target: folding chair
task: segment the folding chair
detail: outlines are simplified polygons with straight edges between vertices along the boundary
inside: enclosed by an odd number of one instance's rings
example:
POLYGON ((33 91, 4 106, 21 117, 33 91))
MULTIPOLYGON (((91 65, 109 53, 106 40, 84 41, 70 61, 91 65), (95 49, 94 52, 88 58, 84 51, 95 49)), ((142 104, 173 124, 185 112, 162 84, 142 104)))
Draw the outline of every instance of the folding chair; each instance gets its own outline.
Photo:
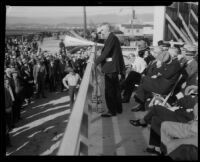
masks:
POLYGON ((167 102, 170 96, 172 96, 177 85, 181 79, 182 78, 182 74, 181 73, 178 79, 174 85, 172 89, 169 93, 168 95, 162 95, 152 92, 153 93, 153 97, 149 104, 149 107, 153 107, 151 106, 156 105, 167 106, 165 107, 169 108, 172 106, 168 103, 167 102))

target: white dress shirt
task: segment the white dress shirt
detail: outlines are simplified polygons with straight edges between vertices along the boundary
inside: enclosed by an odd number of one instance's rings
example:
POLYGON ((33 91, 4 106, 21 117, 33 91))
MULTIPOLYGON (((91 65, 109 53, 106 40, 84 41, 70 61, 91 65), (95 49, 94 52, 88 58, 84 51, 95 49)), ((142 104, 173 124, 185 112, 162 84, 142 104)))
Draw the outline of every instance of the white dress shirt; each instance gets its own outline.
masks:
POLYGON ((130 65, 132 65, 132 70, 133 70, 139 73, 142 73, 147 66, 147 65, 146 61, 142 58, 138 56, 136 56, 134 62, 130 65))
POLYGON ((63 80, 68 82, 68 85, 71 86, 77 86, 77 84, 80 78, 79 74, 75 73, 77 74, 73 75, 70 73, 66 75, 63 80))

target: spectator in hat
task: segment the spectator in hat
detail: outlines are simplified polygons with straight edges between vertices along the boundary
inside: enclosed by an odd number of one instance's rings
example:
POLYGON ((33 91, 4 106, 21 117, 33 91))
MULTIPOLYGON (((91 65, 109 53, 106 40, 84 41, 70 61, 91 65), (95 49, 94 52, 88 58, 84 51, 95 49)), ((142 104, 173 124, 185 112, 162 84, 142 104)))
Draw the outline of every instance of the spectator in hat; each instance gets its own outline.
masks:
POLYGON ((48 75, 50 83, 50 92, 54 92, 56 90, 55 79, 55 74, 56 72, 54 60, 50 60, 50 63, 48 69, 49 67, 49 74, 48 75))
POLYGON ((155 93, 162 94, 160 95, 168 94, 177 80, 180 75, 181 71, 180 63, 176 60, 172 60, 169 53, 165 51, 163 52, 157 56, 157 60, 156 64, 157 68, 157 74, 154 75, 150 77, 151 76, 146 76, 142 79, 141 83, 136 91, 136 93, 134 97, 136 102, 138 103, 137 107, 134 109, 131 110, 133 111, 140 111, 140 110, 144 111, 145 109, 145 107, 144 107, 146 99, 152 95, 151 93, 153 92, 155 93))
POLYGON ((6 118, 6 122, 9 130, 12 130, 10 129, 14 128, 13 115, 13 111, 12 113, 13 109, 12 111, 13 107, 12 109, 14 98, 12 92, 10 88, 10 86, 8 78, 7 79, 6 75, 4 75, 4 84, 5 100, 5 106, 6 118))
POLYGON ((64 55, 66 52, 65 45, 63 41, 63 40, 62 38, 59 44, 59 49, 60 47, 59 52, 61 55, 64 51, 64 55))
POLYGON ((47 73, 46 68, 42 60, 37 60, 37 64, 34 66, 33 71, 34 82, 36 85, 37 94, 36 98, 40 98, 40 96, 41 94, 43 98, 46 98, 45 94, 44 90, 45 92, 45 80, 47 73))
POLYGON ((23 75, 22 73, 24 83, 24 87, 25 99, 27 99, 27 102, 30 103, 31 101, 31 96, 32 98, 33 94, 34 89, 33 91, 34 81, 33 76, 31 74, 31 69, 30 71, 29 67, 27 63, 25 63, 22 70, 23 70, 23 75))
POLYGON ((5 132, 6 136, 6 146, 9 147, 11 146, 11 144, 9 132, 14 126, 13 120, 12 107, 13 103, 11 95, 9 91, 9 82, 7 78, 8 77, 4 77, 4 87, 5 103, 5 113, 6 133, 5 132))
POLYGON ((170 45, 169 43, 165 43, 163 42, 165 41, 162 40, 158 41, 158 46, 163 48, 163 50, 167 51, 169 49, 170 45))
POLYGON ((144 71, 142 75, 143 77, 147 75, 148 76, 150 77, 158 73, 157 68, 158 70, 157 64, 158 58, 157 60, 158 55, 162 54, 163 50, 162 47, 154 47, 152 51, 151 49, 151 52, 150 52, 153 58, 152 57, 150 62, 149 62, 147 67, 144 71))
POLYGON ((59 61, 59 65, 60 77, 59 76, 60 79, 59 84, 60 82, 61 93, 63 91, 64 87, 62 83, 62 80, 65 76, 65 67, 66 63, 63 58, 64 57, 60 57, 59 61))
POLYGON ((62 81, 64 86, 69 90, 70 102, 70 108, 72 108, 74 103, 74 99, 77 87, 78 89, 79 87, 79 86, 81 79, 79 75, 80 74, 75 73, 73 69, 70 66, 68 69, 69 74, 68 74, 64 77, 62 81))
POLYGON ((17 70, 13 70, 12 72, 12 76, 14 81, 15 90, 14 91, 15 97, 14 95, 15 99, 13 106, 13 112, 14 122, 18 122, 21 118, 21 113, 20 113, 24 99, 24 89, 23 84, 18 71, 17 70))

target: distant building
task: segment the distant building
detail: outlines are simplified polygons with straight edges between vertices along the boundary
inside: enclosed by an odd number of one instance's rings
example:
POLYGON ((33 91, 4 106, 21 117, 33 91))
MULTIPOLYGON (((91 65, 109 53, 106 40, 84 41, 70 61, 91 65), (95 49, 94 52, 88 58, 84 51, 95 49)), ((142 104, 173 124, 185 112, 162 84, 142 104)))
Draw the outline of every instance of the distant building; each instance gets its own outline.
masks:
POLYGON ((124 33, 124 35, 131 37, 136 36, 143 36, 148 35, 146 36, 151 35, 153 35, 153 25, 149 24, 121 24, 117 25, 118 29, 124 33))

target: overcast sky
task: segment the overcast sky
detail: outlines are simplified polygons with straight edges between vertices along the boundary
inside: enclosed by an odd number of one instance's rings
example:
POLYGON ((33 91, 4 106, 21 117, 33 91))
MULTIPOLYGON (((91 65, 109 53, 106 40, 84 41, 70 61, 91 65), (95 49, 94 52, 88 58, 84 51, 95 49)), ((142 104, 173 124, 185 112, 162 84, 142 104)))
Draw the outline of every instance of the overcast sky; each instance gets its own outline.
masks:
MULTIPOLYGON (((83 7, 52 7, 41 7, 37 6, 33 7, 28 7, 22 6, 24 7, 16 6, 11 6, 13 7, 8 7, 7 12, 7 16, 26 17, 57 17, 76 16, 82 16, 83 12, 83 7)), ((93 6, 89 6, 85 8, 88 16, 92 15, 103 14, 118 14, 120 15, 131 14, 131 9, 134 8, 136 12, 136 14, 147 13, 153 14, 153 7, 151 6, 134 7, 128 6, 130 7, 121 6, 123 7, 117 6, 118 7, 112 6, 114 7, 108 6, 103 7, 98 6, 94 7, 93 6)))

